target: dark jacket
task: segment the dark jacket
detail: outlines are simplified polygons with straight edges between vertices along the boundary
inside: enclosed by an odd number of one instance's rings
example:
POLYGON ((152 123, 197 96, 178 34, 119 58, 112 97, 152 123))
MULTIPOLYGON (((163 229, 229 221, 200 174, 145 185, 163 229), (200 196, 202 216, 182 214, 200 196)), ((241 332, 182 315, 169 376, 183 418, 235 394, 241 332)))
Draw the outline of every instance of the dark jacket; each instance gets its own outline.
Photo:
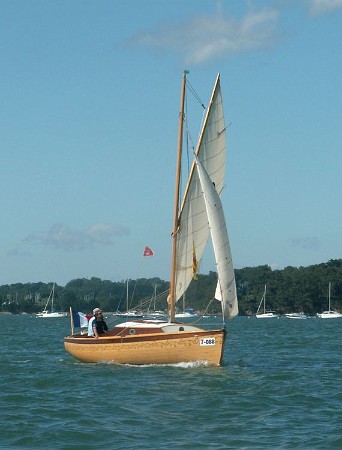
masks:
POLYGON ((98 334, 101 335, 101 334, 105 334, 106 331, 108 331, 108 327, 105 321, 103 320, 97 320, 95 317, 95 320, 93 322, 93 328, 95 325, 98 334))

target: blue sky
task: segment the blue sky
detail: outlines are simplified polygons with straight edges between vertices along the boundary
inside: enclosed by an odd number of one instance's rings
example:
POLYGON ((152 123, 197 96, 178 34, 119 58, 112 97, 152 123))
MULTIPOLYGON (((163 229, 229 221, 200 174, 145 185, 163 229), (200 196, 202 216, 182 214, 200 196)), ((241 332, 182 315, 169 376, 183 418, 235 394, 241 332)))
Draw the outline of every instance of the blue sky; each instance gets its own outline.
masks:
MULTIPOLYGON (((189 81, 206 105, 216 76, 220 71, 226 119, 229 124, 226 187, 223 196, 235 268, 267 264, 276 270, 288 266, 305 266, 341 258, 342 92, 342 0, 252 1, 216 1, 202 0, 50 1, 2 0, 0 19, 0 156, 0 200, 1 222, 0 247, 0 284, 55 281, 62 286, 74 278, 97 277, 114 281, 157 276, 169 280, 174 174, 181 78, 184 69, 190 70, 189 81), (142 258, 145 244, 154 249, 156 256, 142 258)), ((214 269, 209 251, 200 267, 202 274, 214 269)), ((202 114, 199 107, 193 114, 200 119, 202 114)))

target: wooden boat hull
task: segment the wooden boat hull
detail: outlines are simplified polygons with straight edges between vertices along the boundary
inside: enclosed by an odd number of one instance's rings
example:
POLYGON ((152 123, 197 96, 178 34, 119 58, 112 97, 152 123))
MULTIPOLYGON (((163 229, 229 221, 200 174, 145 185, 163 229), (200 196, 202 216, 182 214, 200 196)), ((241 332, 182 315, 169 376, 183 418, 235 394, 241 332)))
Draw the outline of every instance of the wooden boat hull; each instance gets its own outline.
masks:
POLYGON ((204 361, 211 365, 219 366, 222 362, 225 336, 225 329, 209 331, 208 330, 168 332, 120 336, 105 336, 98 339, 80 335, 76 335, 65 337, 64 342, 65 350, 79 361, 91 363, 102 362, 113 362, 121 364, 143 365, 154 364, 172 364, 184 362, 189 362, 204 361))

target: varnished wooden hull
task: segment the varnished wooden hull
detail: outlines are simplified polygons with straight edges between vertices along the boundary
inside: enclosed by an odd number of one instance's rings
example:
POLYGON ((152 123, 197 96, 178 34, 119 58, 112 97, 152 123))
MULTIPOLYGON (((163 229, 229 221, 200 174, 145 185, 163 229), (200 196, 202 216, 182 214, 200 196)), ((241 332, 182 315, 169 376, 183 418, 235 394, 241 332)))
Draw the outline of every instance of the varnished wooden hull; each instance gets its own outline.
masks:
POLYGON ((123 364, 141 365, 150 364, 173 364, 183 362, 189 362, 204 361, 211 365, 220 365, 222 361, 225 336, 225 329, 209 331, 205 330, 169 332, 120 336, 105 336, 97 339, 90 337, 77 335, 69 336, 64 339, 65 350, 78 360, 91 363, 100 362, 113 362, 123 364))

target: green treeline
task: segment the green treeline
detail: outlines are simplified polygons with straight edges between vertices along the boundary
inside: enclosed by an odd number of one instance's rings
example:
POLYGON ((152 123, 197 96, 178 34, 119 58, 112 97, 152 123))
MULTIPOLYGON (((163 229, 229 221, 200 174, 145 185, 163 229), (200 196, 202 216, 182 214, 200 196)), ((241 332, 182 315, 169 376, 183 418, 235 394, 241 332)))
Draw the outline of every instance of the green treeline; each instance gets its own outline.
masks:
MULTIPOLYGON (((254 314, 262 297, 265 284, 267 285, 267 308, 282 313, 303 311, 307 314, 313 315, 328 308, 328 283, 331 282, 331 301, 332 309, 342 310, 342 258, 321 264, 298 268, 290 266, 280 270, 273 270, 268 266, 248 267, 235 270, 240 314, 254 314)), ((126 311, 127 307, 145 311, 149 309, 167 310, 167 292, 169 283, 158 278, 129 280, 128 285, 128 296, 126 280, 114 282, 93 277, 89 279, 76 279, 71 281, 64 287, 56 285, 54 305, 56 310, 69 311, 70 306, 75 310, 90 313, 94 307, 100 307, 106 311, 126 311)), ((43 310, 52 288, 52 283, 39 283, 20 283, 0 286, 0 311, 16 313, 33 313, 43 310)), ((212 300, 217 280, 215 272, 211 272, 207 275, 199 275, 197 281, 193 280, 184 300, 185 306, 192 308, 203 313, 215 314, 220 312, 220 303, 212 300)), ((178 304, 182 310, 182 300, 178 304)))

